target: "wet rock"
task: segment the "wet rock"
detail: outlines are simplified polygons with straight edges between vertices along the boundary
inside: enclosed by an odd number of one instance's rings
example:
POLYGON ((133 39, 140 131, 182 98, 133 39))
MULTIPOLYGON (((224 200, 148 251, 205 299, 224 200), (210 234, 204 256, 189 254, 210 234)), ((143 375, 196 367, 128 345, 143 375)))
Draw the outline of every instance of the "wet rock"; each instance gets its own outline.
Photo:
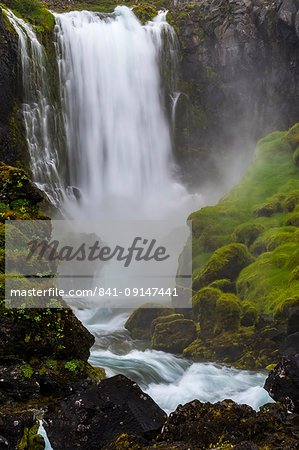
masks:
POLYGON ((228 279, 234 282, 242 269, 253 262, 253 258, 244 244, 236 244, 234 243, 221 247, 215 251, 206 264, 204 268, 194 280, 193 283, 193 290, 198 290, 203 287, 208 285, 218 279, 228 279))
POLYGON ((151 327, 152 321, 158 317, 163 316, 168 316, 174 313, 174 308, 165 307, 165 305, 157 303, 146 303, 135 310, 134 310, 128 319, 125 324, 125 328, 130 332, 132 337, 136 339, 150 339, 151 335, 151 327))
MULTIPOLYGON (((18 78, 20 74, 18 68, 18 40, 17 36, 12 30, 8 30, 3 17, 2 9, 0 7, 0 106, 0 161, 4 161, 8 164, 15 164, 19 156, 19 150, 16 144, 16 136, 13 135, 12 127, 16 132, 18 126, 22 127, 21 121, 16 118, 12 124, 12 120, 14 113, 14 101, 20 102, 21 89, 18 85, 18 78)), ((21 77, 19 80, 21 82, 21 77)))
POLYGON ((196 324, 191 320, 186 319, 182 318, 175 318, 174 320, 170 320, 166 322, 156 323, 153 334, 151 344, 154 349, 165 351, 167 352, 180 353, 193 341, 195 340, 197 335, 196 328, 196 324))
POLYGON ((299 354, 299 332, 288 335, 283 342, 280 347, 280 351, 281 355, 287 356, 299 354))
POLYGON ((6 408, 2 406, 0 413, 0 448, 8 450, 14 450, 18 448, 24 448, 29 449, 29 447, 16 447, 20 443, 22 439, 25 444, 27 440, 23 438, 26 433, 34 427, 36 432, 36 425, 35 412, 32 410, 22 410, 16 411, 16 408, 6 408))
POLYGON ((299 306, 294 306, 289 309, 289 315, 287 325, 287 333, 288 335, 299 332, 299 306))
POLYGON ((0 449, 6 449, 4 448, 8 449, 9 444, 7 440, 7 439, 0 435, 0 449))
POLYGON ((273 399, 281 403, 290 411, 299 413, 299 355, 293 356, 283 357, 279 363, 270 373, 265 383, 265 388, 273 399))
POLYGON ((123 434, 131 434, 149 440, 155 437, 161 428, 166 416, 159 406, 132 381, 121 375, 119 375, 102 381, 96 386, 88 384, 80 389, 74 394, 50 406, 44 417, 46 430, 51 443, 55 450, 66 450, 78 447, 88 450, 97 450, 123 434))
POLYGON ((250 449, 263 448, 292 449, 299 448, 298 439, 299 435, 296 423, 298 416, 289 416, 286 410, 279 404, 266 404, 257 412, 247 405, 240 405, 230 400, 226 400, 214 404, 202 402, 195 400, 183 406, 181 404, 169 417, 163 427, 161 434, 157 437, 156 442, 165 444, 171 449, 173 444, 182 443, 192 450, 202 448, 220 448, 224 442, 234 448, 250 449))
POLYGON ((37 382, 30 380, 30 378, 25 377, 20 365, 7 364, 0 366, 0 399, 3 403, 9 399, 21 401, 25 401, 33 399, 38 397, 39 393, 39 386, 37 382))

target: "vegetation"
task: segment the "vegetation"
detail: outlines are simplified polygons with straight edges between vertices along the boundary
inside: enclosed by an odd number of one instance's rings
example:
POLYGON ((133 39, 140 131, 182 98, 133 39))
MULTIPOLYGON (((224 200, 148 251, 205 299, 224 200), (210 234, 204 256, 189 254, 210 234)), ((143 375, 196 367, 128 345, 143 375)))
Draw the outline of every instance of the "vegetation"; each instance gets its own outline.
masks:
POLYGON ((37 0, 1 0, 2 5, 4 8, 7 7, 13 11, 16 15, 28 21, 37 27, 38 31, 49 31, 53 29, 55 22, 54 16, 37 0))

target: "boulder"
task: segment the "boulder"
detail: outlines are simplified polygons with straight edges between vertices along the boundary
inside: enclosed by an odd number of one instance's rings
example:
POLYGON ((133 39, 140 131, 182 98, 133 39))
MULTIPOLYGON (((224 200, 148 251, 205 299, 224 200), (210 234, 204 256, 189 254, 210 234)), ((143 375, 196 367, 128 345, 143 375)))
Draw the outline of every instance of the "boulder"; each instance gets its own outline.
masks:
POLYGON ((97 386, 88 384, 83 385, 72 395, 49 406, 44 418, 46 431, 51 444, 55 450, 72 450, 78 447, 83 450, 98 450, 124 433, 143 438, 147 442, 158 434, 166 418, 164 411, 132 381, 121 375, 100 381, 97 386))
POLYGON ((280 346, 280 351, 281 355, 285 356, 289 356, 299 354, 299 332, 297 332, 287 336, 280 346))
POLYGON ((299 413, 299 355, 282 357, 281 361, 276 366, 270 373, 265 383, 265 388, 273 399, 281 403, 290 411, 299 413))
POLYGON ((135 310, 133 312, 128 319, 125 324, 125 328, 130 332, 131 336, 135 339, 150 339, 151 335, 151 324, 153 320, 160 316, 166 316, 170 315, 174 313, 174 309, 158 303, 146 303, 141 306, 135 310))
POLYGON ((208 261, 204 268, 197 277, 193 280, 193 290, 198 290, 203 287, 208 285, 214 281, 221 279, 228 279, 232 281, 236 280, 241 270, 250 264, 254 261, 247 248, 244 244, 235 244, 237 243, 227 245, 216 250, 208 261))
POLYGON ((163 351, 177 353, 181 353, 191 342, 195 340, 197 336, 196 329, 196 324, 191 320, 179 318, 162 323, 159 323, 155 326, 151 342, 152 348, 163 351))
POLYGON ((157 437, 156 442, 165 444, 165 448, 183 448, 187 444, 190 450, 206 448, 236 448, 243 449, 272 448, 292 450, 298 448, 298 430, 296 426, 297 416, 290 417, 285 409, 279 404, 267 404, 261 407, 259 412, 255 412, 249 405, 240 405, 230 400, 225 400, 214 404, 202 402, 195 400, 183 406, 181 404, 169 417, 163 427, 161 434, 157 437))

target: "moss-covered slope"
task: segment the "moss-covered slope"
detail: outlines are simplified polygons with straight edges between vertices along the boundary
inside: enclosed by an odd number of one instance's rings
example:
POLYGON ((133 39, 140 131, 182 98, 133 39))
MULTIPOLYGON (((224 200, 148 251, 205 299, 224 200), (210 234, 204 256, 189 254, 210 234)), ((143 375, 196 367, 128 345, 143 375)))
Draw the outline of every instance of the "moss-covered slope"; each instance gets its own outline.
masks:
POLYGON ((299 285, 298 279, 299 247, 298 213, 299 209, 299 169, 293 157, 299 144, 299 126, 295 125, 288 133, 279 132, 273 133, 261 140, 256 149, 254 162, 245 175, 241 183, 233 188, 216 206, 203 208, 189 217, 193 225, 193 262, 195 290, 208 284, 212 281, 227 278, 236 282, 236 291, 240 299, 250 303, 263 313, 275 313, 282 310, 285 302, 298 299, 299 285), (248 256, 239 257, 240 264, 232 264, 237 261, 236 248, 238 244, 248 256))

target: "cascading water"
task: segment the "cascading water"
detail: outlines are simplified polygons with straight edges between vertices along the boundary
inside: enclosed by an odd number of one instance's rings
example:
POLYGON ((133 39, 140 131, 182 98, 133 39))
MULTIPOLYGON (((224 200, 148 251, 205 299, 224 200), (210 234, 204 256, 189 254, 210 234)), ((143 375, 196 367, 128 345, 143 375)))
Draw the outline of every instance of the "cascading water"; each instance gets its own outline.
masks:
MULTIPOLYGON (((171 176, 171 143, 169 129, 163 106, 159 65, 159 59, 163 46, 163 35, 167 36, 170 43, 176 41, 173 29, 168 25, 165 18, 166 14, 161 12, 153 21, 143 27, 129 8, 117 7, 113 15, 101 15, 85 11, 56 15, 56 45, 57 49, 64 122, 66 136, 70 186, 69 195, 75 187, 76 196, 70 197, 63 203, 63 209, 73 218, 86 217, 92 210, 93 218, 126 217, 132 218, 138 209, 140 217, 153 216, 153 208, 163 205, 160 211, 172 202, 177 192, 171 176)), ((173 51, 172 44, 169 51, 173 51)))
MULTIPOLYGON (((197 197, 193 204, 183 187, 174 181, 172 173, 171 140, 168 121, 166 117, 159 64, 166 38, 168 42, 165 57, 174 62, 175 44, 173 29, 166 23, 165 13, 161 13, 151 22, 143 26, 127 7, 117 7, 114 14, 109 15, 87 12, 56 14, 55 42, 58 66, 60 99, 57 104, 53 104, 47 81, 48 72, 46 55, 31 27, 8 12, 9 17, 19 36, 23 71, 24 99, 23 111, 34 182, 45 191, 51 201, 59 207, 63 214, 74 219, 89 218, 136 218, 171 217, 172 212, 178 224, 183 223, 189 212, 202 206, 197 197)), ((271 399, 261 387, 265 375, 253 374, 208 364, 194 364, 184 359, 160 352, 140 349, 141 344, 131 339, 123 327, 127 314, 106 315, 102 310, 83 310, 75 312, 96 337, 96 345, 92 351, 91 362, 107 368, 109 374, 122 373, 135 379, 167 411, 173 410, 177 405, 195 398, 214 401, 229 397, 249 403, 255 407, 271 399)), ((170 82, 172 97, 176 99, 174 77, 170 82)))
POLYGON ((38 40, 36 34, 31 26, 8 10, 7 14, 19 37, 19 48, 22 66, 23 86, 23 105, 22 107, 26 133, 27 142, 30 158, 32 177, 37 186, 45 192, 51 202, 55 205, 59 204, 63 191, 63 187, 60 183, 59 166, 59 149, 62 143, 58 137, 57 130, 59 130, 60 116, 59 110, 51 99, 51 93, 49 87, 47 68, 47 57, 44 49, 38 40))

